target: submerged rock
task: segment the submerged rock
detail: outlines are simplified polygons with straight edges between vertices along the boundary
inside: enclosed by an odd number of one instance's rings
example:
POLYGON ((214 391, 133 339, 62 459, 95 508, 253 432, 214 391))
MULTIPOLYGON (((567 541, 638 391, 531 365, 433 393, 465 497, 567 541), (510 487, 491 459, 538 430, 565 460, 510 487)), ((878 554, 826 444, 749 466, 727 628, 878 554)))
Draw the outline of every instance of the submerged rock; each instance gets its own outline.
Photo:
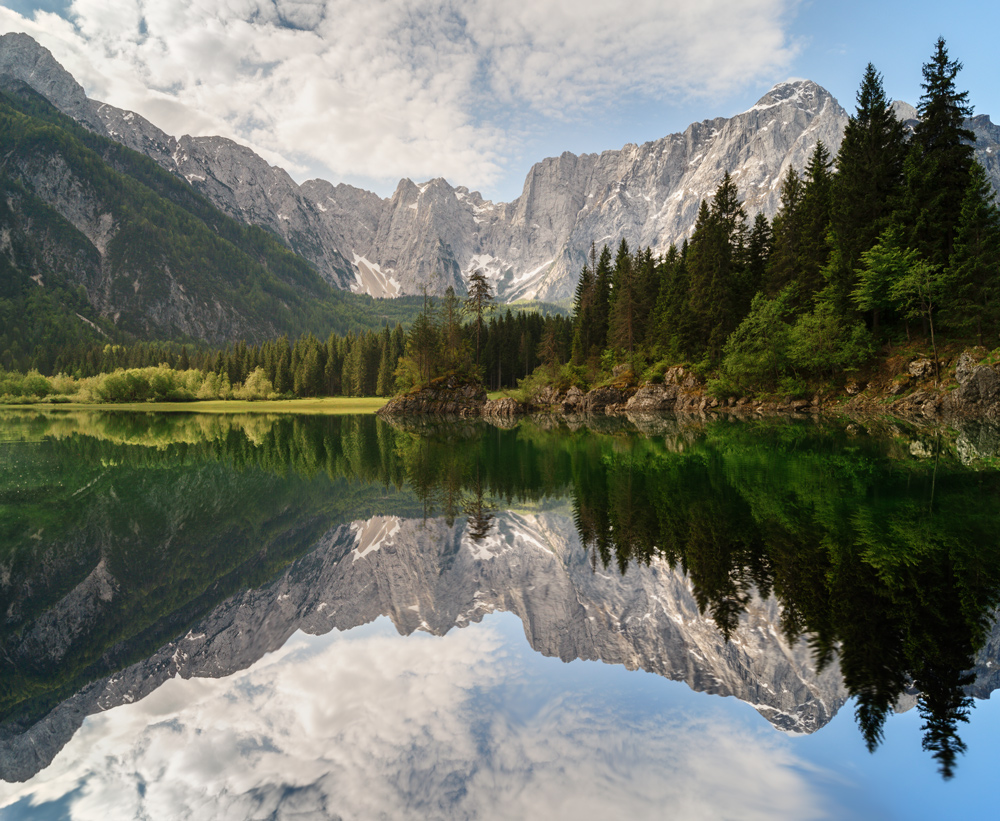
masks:
POLYGON ((488 400, 482 407, 482 416, 502 425, 513 424, 513 420, 527 412, 526 406, 512 397, 505 397, 494 400, 488 400))

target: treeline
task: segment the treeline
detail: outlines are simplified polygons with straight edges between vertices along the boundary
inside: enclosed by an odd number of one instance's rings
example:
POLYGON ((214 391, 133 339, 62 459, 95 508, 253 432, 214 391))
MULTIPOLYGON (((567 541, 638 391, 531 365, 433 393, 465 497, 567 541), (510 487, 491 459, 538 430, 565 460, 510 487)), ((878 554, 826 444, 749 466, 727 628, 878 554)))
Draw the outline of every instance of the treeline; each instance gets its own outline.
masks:
POLYGON ((394 392, 396 363, 402 354, 405 340, 401 324, 392 329, 341 336, 332 333, 324 343, 310 333, 292 343, 285 337, 254 346, 241 342, 222 350, 196 349, 189 352, 188 346, 169 343, 142 343, 79 348, 80 359, 66 361, 58 376, 47 377, 35 370, 24 374, 0 370, 0 401, 11 403, 34 401, 40 399, 89 402, 189 401, 197 399, 256 399, 329 396, 388 396, 394 392))
POLYGON ((607 247, 583 269, 573 305, 571 361, 595 374, 615 363, 631 362, 637 372, 686 361, 716 375, 716 391, 801 390, 808 379, 829 379, 864 362, 880 342, 922 335, 934 350, 942 333, 993 345, 1000 328, 1000 215, 989 180, 973 154, 974 134, 963 125, 972 112, 967 93, 956 90, 955 78, 962 64, 949 59, 944 40, 938 40, 931 60, 923 68, 924 81, 918 122, 910 131, 895 116, 875 67, 868 65, 840 148, 835 158, 818 142, 803 174, 790 168, 782 181, 780 207, 772 222, 760 213, 750 223, 731 175, 725 174, 711 202, 702 201, 691 239, 658 259, 648 250, 632 253, 623 239, 613 260, 607 247))
POLYGON ((481 381, 492 389, 512 388, 542 365, 559 365, 565 360, 573 327, 567 317, 556 313, 544 314, 534 311, 496 312, 491 289, 480 271, 470 276, 468 296, 462 301, 450 286, 439 305, 431 298, 425 298, 424 308, 407 333, 405 355, 400 361, 396 376, 396 389, 406 390, 429 382, 446 374, 456 374, 464 378, 481 381))
POLYGON ((256 399, 330 396, 386 396, 451 372, 482 380, 492 388, 513 388, 541 364, 560 364, 569 350, 572 327, 567 316, 526 311, 490 314, 492 294, 486 304, 482 326, 467 321, 471 310, 451 292, 439 304, 428 297, 416 321, 405 333, 402 325, 340 336, 331 333, 325 342, 310 334, 292 342, 285 337, 260 344, 237 343, 221 349, 167 342, 135 342, 131 344, 80 343, 64 346, 45 358, 48 370, 6 371, 0 364, 0 402, 64 401, 101 402, 184 401, 203 399, 256 399), (476 365, 477 327, 480 365, 476 365))

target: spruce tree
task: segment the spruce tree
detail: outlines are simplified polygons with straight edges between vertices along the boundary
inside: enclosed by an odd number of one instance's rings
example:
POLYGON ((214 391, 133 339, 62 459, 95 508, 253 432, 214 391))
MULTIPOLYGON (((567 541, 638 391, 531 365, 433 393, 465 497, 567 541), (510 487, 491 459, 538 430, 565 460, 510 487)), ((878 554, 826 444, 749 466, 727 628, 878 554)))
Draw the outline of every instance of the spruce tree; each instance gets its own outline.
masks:
POLYGON ((593 311, 593 329, 591 335, 591 353, 598 355, 607 347, 611 285, 613 273, 610 248, 605 244, 600 254, 595 275, 593 311))
POLYGON ((772 253, 774 238, 772 226, 763 212, 758 212, 754 219, 753 225, 749 233, 746 256, 746 264, 745 279, 751 299, 759 291, 763 288, 766 274, 772 253))
POLYGON ((291 368, 291 348, 287 336, 283 336, 278 341, 275 353, 275 375, 272 380, 275 392, 280 395, 291 391, 293 387, 291 368))
POLYGON ((706 355, 711 361, 719 361, 725 340, 736 327, 750 306, 739 304, 739 280, 742 274, 741 263, 745 255, 747 233, 745 212, 739 199, 735 184, 727 171, 716 192, 711 209, 703 201, 686 257, 686 264, 690 279, 690 302, 696 336, 694 355, 706 355))
POLYGON ((848 298, 854 287, 855 271, 863 253, 872 247, 888 224, 901 196, 906 145, 905 128, 893 112, 883 90, 882 77, 869 62, 857 95, 857 110, 849 119, 836 160, 837 172, 832 182, 830 222, 833 255, 827 271, 833 291, 831 295, 842 311, 849 307, 848 298))
POLYGON ((661 283, 653 316, 646 342, 647 346, 659 355, 678 360, 688 357, 693 346, 692 315, 690 308, 690 287, 683 256, 672 244, 660 265, 661 270, 660 279, 661 283))
POLYGON ((415 318, 407 337, 407 353, 416 365, 420 380, 425 383, 430 381, 436 371, 437 365, 438 335, 436 324, 434 320, 434 312, 433 301, 425 295, 423 311, 415 318))
POLYGON ((826 284, 821 273, 829 260, 829 246, 827 240, 831 215, 833 176, 831 172, 832 162, 829 152, 822 142, 818 141, 805 170, 805 179, 801 207, 801 240, 799 254, 800 259, 798 277, 800 295, 804 298, 810 298, 826 284))
POLYGON ((956 231, 956 239, 947 274, 947 296, 943 307, 948 325, 960 331, 976 333, 980 345, 985 344, 986 336, 995 337, 1000 326, 1000 209, 996 204, 994 191, 983 167, 978 162, 973 161, 956 231))
POLYGON ((559 334, 558 318, 549 318, 546 322, 544 331, 542 335, 538 353, 542 363, 547 366, 554 373, 561 363, 562 359, 562 347, 559 334))
POLYGON ((616 255, 609 311, 608 343, 615 348, 632 353, 635 347, 637 304, 635 266, 626 241, 623 237, 616 255))
POLYGON ((572 357, 574 364, 582 364, 590 353, 594 303, 594 273, 586 264, 581 272, 574 299, 573 314, 573 326, 572 357))
POLYGON ((379 335, 379 346, 380 350, 378 374, 375 395, 384 397, 392 395, 394 388, 394 374, 396 363, 392 355, 392 340, 388 327, 385 327, 379 335))
POLYGON ((917 108, 920 120, 914 129, 911 154, 907 159, 905 221, 909 230, 909 240, 931 263, 947 266, 955 241, 958 223, 973 161, 975 134, 964 125, 964 120, 972 115, 972 108, 968 103, 968 92, 957 92, 954 81, 963 64, 949 59, 943 38, 938 38, 930 61, 923 66, 924 93, 917 108))
POLYGON ((653 255, 652 249, 648 245, 645 250, 637 253, 634 258, 636 303, 635 326, 634 332, 636 344, 640 343, 646 337, 651 318, 660 289, 661 281, 661 269, 653 255))
POLYGON ((774 297, 796 279, 799 269, 801 248, 803 237, 801 208, 803 195, 803 186, 800 176, 790 165, 782 181, 779 199, 779 209, 775 216, 772 227, 773 233, 773 248, 767 268, 764 289, 767 296, 774 297))
POLYGON ((330 396, 342 394, 342 389, 341 377, 343 368, 342 355, 342 340, 331 332, 326 344, 326 363, 324 369, 324 384, 326 395, 330 396))

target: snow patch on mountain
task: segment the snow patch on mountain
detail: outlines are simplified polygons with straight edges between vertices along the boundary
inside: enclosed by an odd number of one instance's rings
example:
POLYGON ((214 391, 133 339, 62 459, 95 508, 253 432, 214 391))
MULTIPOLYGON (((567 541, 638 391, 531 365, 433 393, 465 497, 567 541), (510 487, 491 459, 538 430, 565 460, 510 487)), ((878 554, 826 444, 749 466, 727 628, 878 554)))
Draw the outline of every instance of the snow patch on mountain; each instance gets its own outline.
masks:
POLYGON ((401 292, 400 283, 389 273, 382 272, 380 264, 371 262, 361 255, 353 253, 353 262, 355 273, 355 282, 351 286, 351 290, 356 293, 362 293, 381 298, 393 298, 399 296, 401 292))

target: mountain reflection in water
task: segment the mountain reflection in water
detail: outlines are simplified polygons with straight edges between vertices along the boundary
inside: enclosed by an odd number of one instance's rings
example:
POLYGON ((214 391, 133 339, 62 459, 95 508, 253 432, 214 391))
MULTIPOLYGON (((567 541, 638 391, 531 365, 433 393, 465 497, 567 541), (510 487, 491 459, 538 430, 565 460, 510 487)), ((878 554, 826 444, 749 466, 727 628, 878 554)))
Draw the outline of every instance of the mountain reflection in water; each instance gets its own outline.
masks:
POLYGON ((1000 584, 1000 475, 992 468, 989 429, 924 435, 896 428, 875 436, 834 424, 644 421, 582 425, 526 422, 510 430, 469 422, 391 426, 373 417, 207 416, 24 413, 0 419, 0 776, 23 781, 48 765, 90 714, 147 696, 172 676, 226 676, 281 648, 298 629, 314 635, 357 627, 387 615, 400 633, 446 633, 500 609, 517 614, 535 651, 562 659, 597 659, 687 682, 694 690, 737 696, 782 730, 813 733, 854 696, 857 722, 871 750, 879 744, 890 711, 915 704, 923 721, 923 743, 948 778, 964 748, 958 731, 973 703, 996 689, 994 615, 1000 584))

